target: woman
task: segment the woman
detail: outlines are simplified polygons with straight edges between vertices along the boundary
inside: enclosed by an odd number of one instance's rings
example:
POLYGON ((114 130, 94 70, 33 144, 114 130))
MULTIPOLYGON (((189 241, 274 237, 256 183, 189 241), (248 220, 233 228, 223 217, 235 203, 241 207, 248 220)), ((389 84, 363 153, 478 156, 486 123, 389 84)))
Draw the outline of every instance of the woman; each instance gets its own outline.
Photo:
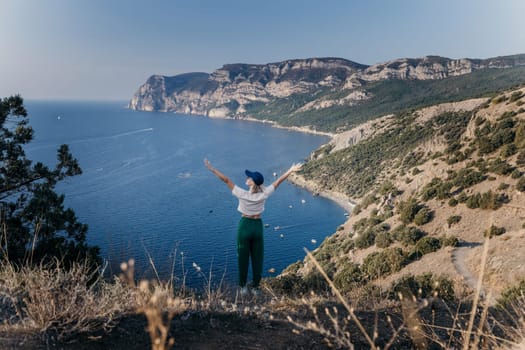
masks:
POLYGON ((263 234, 263 224, 261 219, 261 215, 264 210, 265 201, 290 174, 299 170, 303 164, 294 164, 270 186, 263 186, 264 178, 262 174, 258 172, 245 171, 247 178, 245 183, 249 188, 249 190, 244 190, 235 185, 229 178, 213 167, 209 161, 205 158, 204 162, 205 166, 227 185, 239 202, 237 210, 241 213, 241 218, 238 226, 237 237, 237 247, 239 271, 239 284, 241 288, 241 294, 245 295, 249 292, 246 286, 250 256, 252 263, 253 285, 253 292, 257 295, 262 272, 263 264, 264 243, 263 234))

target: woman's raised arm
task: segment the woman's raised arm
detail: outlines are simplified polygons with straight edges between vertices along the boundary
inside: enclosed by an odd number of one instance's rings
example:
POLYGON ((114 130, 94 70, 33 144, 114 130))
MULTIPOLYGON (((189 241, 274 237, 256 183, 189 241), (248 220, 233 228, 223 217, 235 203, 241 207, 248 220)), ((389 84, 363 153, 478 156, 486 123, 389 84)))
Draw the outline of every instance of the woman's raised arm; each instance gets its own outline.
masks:
POLYGON ((302 163, 297 163, 299 164, 294 164, 283 174, 273 183, 274 188, 277 189, 278 186, 292 173, 300 170, 303 165, 302 163))
POLYGON ((204 163, 207 168, 221 180, 226 183, 226 184, 230 190, 233 190, 234 186, 235 186, 233 182, 226 176, 218 170, 213 167, 210 162, 206 159, 204 159, 204 163))

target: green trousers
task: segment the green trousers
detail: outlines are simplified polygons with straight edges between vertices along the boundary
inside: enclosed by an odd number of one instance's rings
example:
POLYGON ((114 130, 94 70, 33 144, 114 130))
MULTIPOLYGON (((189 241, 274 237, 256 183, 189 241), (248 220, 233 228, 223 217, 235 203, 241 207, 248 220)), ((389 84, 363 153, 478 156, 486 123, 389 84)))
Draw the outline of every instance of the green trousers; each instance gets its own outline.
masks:
POLYGON ((239 285, 242 287, 246 286, 250 256, 251 257, 253 280, 253 287, 258 288, 261 279, 263 264, 264 247, 263 228, 262 219, 253 219, 242 217, 238 225, 237 238, 237 248, 239 272, 239 285))

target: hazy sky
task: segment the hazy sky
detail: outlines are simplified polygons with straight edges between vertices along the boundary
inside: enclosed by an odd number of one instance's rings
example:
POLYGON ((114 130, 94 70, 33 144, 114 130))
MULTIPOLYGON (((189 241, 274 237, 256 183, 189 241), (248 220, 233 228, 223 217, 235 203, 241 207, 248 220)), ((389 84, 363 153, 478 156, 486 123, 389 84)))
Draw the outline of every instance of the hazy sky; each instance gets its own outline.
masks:
POLYGON ((128 100, 142 83, 152 74, 172 75, 193 71, 210 72, 227 63, 266 63, 295 58, 322 57, 339 57, 365 64, 374 64, 397 58, 437 55, 453 58, 486 58, 525 52, 525 0, 332 0, 259 0, 7 0, 0 0, 0 98, 17 93, 28 99, 128 100))

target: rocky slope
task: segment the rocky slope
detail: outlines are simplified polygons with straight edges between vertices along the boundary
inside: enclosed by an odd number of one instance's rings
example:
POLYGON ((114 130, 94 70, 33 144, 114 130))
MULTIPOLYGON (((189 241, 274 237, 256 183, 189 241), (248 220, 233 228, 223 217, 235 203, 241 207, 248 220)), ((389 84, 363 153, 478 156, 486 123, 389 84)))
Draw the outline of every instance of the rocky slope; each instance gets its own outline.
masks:
POLYGON ((281 62, 257 65, 253 64, 228 64, 210 74, 204 73, 189 73, 171 77, 158 75, 153 75, 138 90, 129 103, 129 108, 137 110, 173 112, 202 115, 213 117, 235 117, 256 116, 261 109, 267 111, 271 102, 279 101, 295 96, 286 112, 301 113, 333 107, 346 107, 354 105, 371 98, 372 94, 361 88, 375 82, 389 80, 437 80, 464 75, 477 71, 492 68, 507 68, 525 65, 525 54, 487 59, 452 59, 435 56, 414 59, 404 58, 369 66, 338 58, 316 58, 289 60, 281 62))
MULTIPOLYGON (((313 253, 343 290, 350 293, 358 286, 373 285, 387 291, 403 276, 416 276, 427 273, 448 278, 454 282, 457 292, 467 294, 476 289, 478 278, 483 277, 482 292, 493 303, 502 292, 525 277, 525 259, 523 255, 525 230, 525 87, 502 93, 492 98, 476 99, 437 105, 399 115, 391 115, 366 123, 333 138, 331 142, 314 153, 295 182, 321 194, 337 194, 335 200, 357 203, 351 218, 313 253), (487 235, 491 236, 486 259, 482 258, 487 235)), ((314 271, 312 264, 307 259, 289 269, 288 274, 301 276, 305 282, 314 271)))

